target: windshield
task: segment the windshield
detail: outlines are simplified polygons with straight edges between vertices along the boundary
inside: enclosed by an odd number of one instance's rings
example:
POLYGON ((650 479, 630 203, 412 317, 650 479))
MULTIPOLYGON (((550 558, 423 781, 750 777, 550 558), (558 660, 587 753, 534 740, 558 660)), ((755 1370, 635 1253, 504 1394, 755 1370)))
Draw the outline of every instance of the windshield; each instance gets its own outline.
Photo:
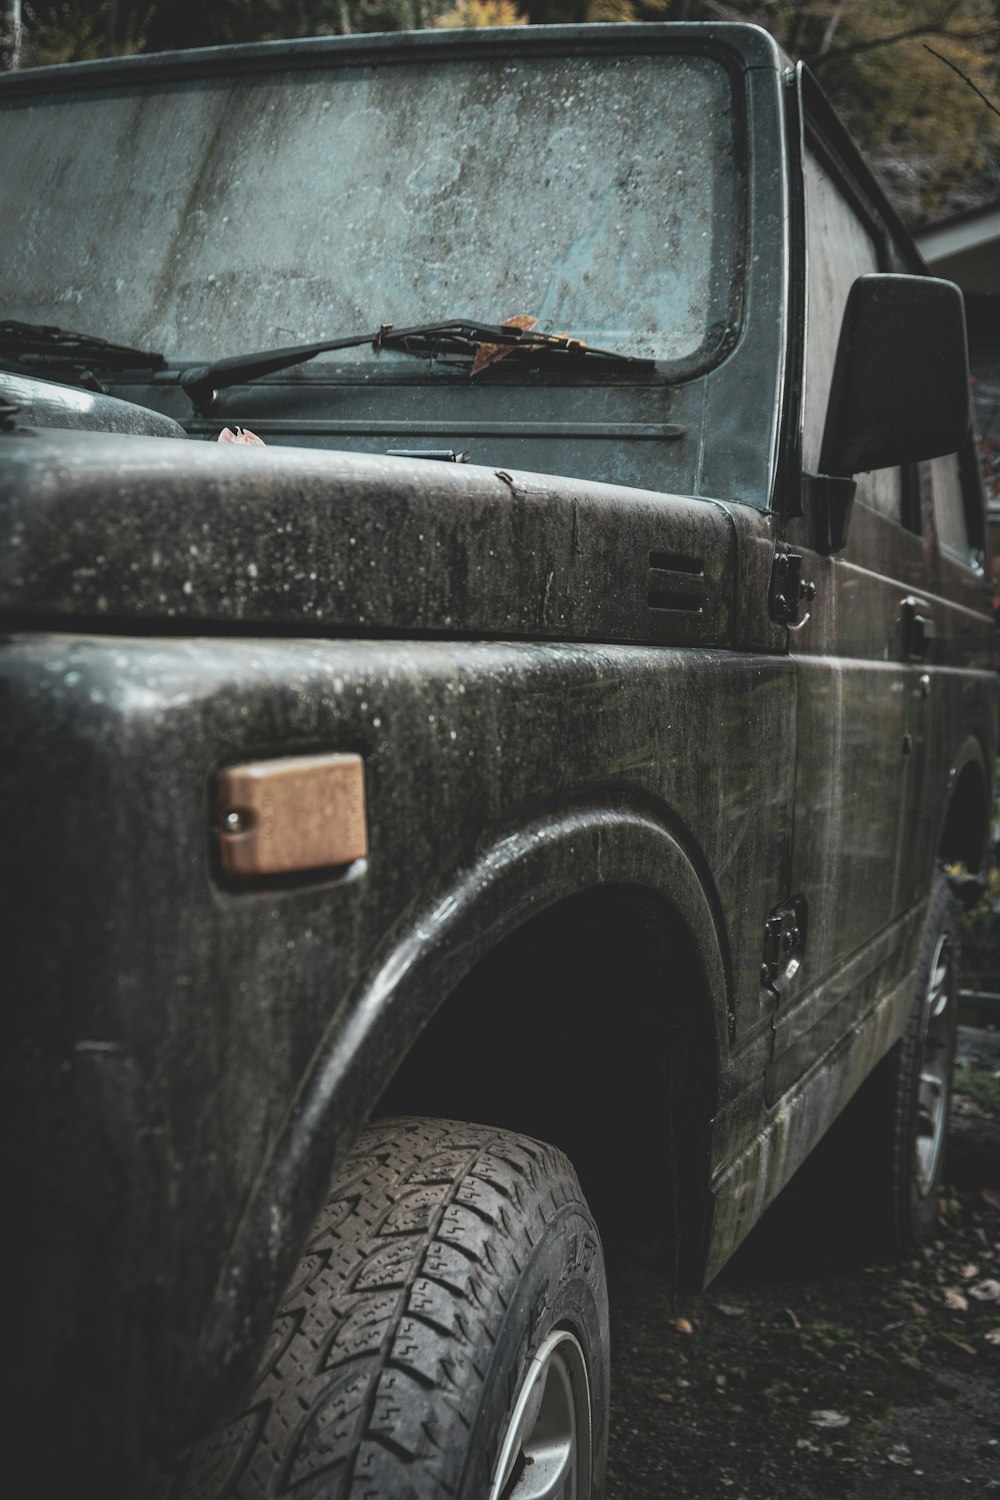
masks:
MULTIPOLYGON (((730 74, 717 60, 692 54, 606 55, 565 58, 464 57, 174 82, 166 86, 123 86, 12 101, 4 110, 5 156, 23 169, 8 175, 0 236, 13 299, 3 316, 68 325, 114 340, 164 351, 173 360, 220 358, 254 348, 327 338, 337 331, 460 317, 496 322, 521 313, 539 318, 539 327, 682 367, 705 366, 730 346, 740 315, 742 192, 730 74)), ((324 356, 342 363, 376 359, 370 348, 324 356)))

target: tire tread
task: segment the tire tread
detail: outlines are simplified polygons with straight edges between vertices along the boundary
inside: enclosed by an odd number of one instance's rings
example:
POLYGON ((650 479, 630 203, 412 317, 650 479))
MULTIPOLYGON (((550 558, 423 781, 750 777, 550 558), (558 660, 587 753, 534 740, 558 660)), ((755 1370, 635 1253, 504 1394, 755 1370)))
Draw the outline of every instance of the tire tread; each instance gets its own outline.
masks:
POLYGON ((600 1251, 573 1169, 557 1149, 496 1129, 459 1122, 404 1119, 378 1122, 366 1131, 344 1164, 276 1317, 275 1329, 244 1416, 197 1449, 169 1492, 172 1500, 406 1500, 454 1495, 461 1484, 461 1460, 439 1443, 427 1405, 467 1432, 472 1429, 488 1371, 483 1349, 494 1345, 510 1301, 503 1286, 519 1274, 554 1215, 579 1213, 600 1251))

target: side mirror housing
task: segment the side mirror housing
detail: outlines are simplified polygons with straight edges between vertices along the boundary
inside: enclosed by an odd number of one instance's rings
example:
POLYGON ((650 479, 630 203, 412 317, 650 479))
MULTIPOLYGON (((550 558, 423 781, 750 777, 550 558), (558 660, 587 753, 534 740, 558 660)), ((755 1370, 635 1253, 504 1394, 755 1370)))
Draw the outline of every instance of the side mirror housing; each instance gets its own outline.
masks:
POLYGON ((849 477, 861 472, 933 458, 959 450, 971 427, 971 404, 963 296, 955 284, 937 278, 892 274, 870 274, 856 279, 848 296, 838 346, 820 462, 823 475, 849 477))

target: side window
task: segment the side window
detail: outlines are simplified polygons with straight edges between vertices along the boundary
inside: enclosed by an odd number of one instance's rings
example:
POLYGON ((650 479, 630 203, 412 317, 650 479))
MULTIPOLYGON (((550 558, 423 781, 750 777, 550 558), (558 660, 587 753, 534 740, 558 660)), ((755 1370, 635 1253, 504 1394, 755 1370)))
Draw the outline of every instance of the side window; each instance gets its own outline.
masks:
MULTIPOLYGON (((843 313, 850 287, 858 276, 879 270, 876 242, 843 193, 807 145, 803 160, 807 257, 806 330, 803 407, 802 460, 806 472, 818 472, 829 394, 843 313)), ((885 469, 857 476, 858 498, 897 521, 901 521, 901 481, 899 469, 885 469)))
POLYGON ((978 564, 977 548, 970 537, 964 498, 961 462, 957 453, 933 460, 928 466, 935 529, 941 550, 968 566, 978 564))

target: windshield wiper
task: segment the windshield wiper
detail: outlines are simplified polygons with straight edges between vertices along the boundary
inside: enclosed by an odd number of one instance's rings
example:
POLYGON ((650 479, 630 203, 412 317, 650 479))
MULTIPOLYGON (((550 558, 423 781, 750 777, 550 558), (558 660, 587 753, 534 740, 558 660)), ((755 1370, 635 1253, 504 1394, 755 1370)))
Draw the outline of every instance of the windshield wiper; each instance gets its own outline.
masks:
POLYGON ((318 342, 220 359, 204 366, 192 367, 181 373, 180 384, 199 411, 209 406, 219 391, 310 360, 320 354, 369 345, 378 353, 383 348, 423 358, 463 355, 473 359, 481 344, 501 345, 569 361, 584 357, 645 370, 654 369, 656 362, 597 348, 564 334, 545 334, 510 326, 460 319, 401 328, 383 324, 377 331, 318 342))
POLYGON ((5 363, 27 374, 58 375, 99 391, 104 390, 92 370, 165 369, 167 359, 160 353, 145 351, 51 325, 37 325, 9 319, 0 321, 0 355, 7 357, 5 363))

